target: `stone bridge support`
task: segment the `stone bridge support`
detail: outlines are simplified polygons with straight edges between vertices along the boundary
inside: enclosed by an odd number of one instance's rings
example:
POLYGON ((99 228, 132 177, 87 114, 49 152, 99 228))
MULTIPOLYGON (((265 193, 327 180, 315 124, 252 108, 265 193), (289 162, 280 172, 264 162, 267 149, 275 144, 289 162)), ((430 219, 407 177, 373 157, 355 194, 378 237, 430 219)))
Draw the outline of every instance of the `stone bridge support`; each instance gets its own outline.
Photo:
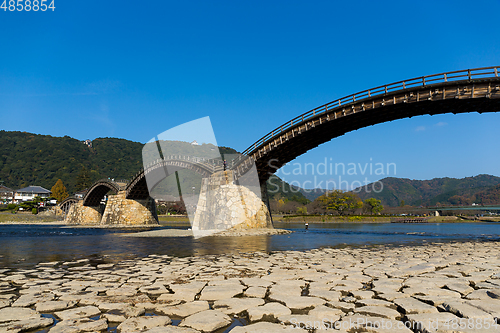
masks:
POLYGON ((101 215, 101 207, 96 207, 84 206, 82 201, 76 203, 71 206, 65 220, 66 224, 88 225, 159 225, 155 202, 152 198, 141 200, 126 199, 126 191, 121 191, 114 195, 108 195, 108 200, 104 211, 101 215))
POLYGON ((100 224, 102 216, 100 212, 100 207, 96 207, 86 206, 83 205, 83 201, 79 201, 71 205, 66 216, 65 221, 67 224, 86 225, 96 225, 100 224))
POLYGON ((102 217, 101 224, 104 225, 112 225, 116 224, 125 225, 154 225, 159 224, 158 219, 155 202, 152 198, 141 200, 126 199, 126 191, 121 191, 117 194, 108 196, 108 199, 105 210, 102 217))
POLYGON ((244 186, 234 184, 232 171, 222 171, 213 174, 208 178, 204 178, 202 185, 197 207, 192 226, 193 232, 201 235, 213 233, 231 228, 238 229, 273 228, 271 217, 267 206, 254 191, 260 194, 260 186, 254 189, 244 186))

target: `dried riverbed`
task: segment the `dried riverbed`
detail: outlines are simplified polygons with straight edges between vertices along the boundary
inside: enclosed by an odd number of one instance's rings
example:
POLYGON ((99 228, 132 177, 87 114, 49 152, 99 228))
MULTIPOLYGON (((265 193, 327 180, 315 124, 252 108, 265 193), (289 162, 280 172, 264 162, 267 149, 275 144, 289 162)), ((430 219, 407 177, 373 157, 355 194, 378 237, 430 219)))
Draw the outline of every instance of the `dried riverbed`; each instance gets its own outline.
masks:
POLYGON ((282 251, 269 254, 261 252, 176 258, 165 255, 156 255, 108 264, 93 265, 87 260, 39 263, 36 267, 19 269, 0 268, 0 332, 76 332, 99 331, 140 332, 282 332, 321 332, 334 326, 338 332, 438 332, 485 332, 499 331, 495 320, 500 314, 500 242, 468 242, 424 245, 420 246, 326 249, 303 251, 282 251))

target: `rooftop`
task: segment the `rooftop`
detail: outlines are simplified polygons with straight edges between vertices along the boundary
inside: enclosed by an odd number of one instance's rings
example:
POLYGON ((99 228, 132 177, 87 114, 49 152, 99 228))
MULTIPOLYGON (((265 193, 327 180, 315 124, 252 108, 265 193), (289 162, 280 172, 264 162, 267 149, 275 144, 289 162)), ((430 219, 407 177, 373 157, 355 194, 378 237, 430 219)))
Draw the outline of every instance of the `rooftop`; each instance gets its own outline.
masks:
POLYGON ((13 190, 12 189, 2 185, 0 185, 0 192, 13 192, 13 190))
POLYGON ((52 192, 40 186, 35 186, 31 185, 29 186, 18 190, 15 192, 22 193, 39 193, 41 194, 50 193, 52 192))

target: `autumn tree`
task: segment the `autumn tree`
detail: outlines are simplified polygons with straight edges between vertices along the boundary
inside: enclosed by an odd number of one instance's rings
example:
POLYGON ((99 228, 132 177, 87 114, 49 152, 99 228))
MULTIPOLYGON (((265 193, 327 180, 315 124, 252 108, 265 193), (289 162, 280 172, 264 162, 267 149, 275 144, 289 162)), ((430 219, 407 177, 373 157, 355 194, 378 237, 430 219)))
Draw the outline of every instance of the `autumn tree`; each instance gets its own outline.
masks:
POLYGON ((51 189, 52 195, 52 197, 56 198, 58 202, 60 202, 69 196, 66 188, 63 184, 62 180, 60 179, 58 179, 58 180, 55 184, 51 189))
POLYGON ((86 189, 90 187, 92 183, 89 171, 84 167, 86 166, 82 166, 82 168, 78 175, 77 174, 76 180, 75 191, 80 191, 86 189))
POLYGON ((383 209, 384 208, 382 204, 381 205, 381 200, 378 200, 374 198, 369 198, 364 201, 364 209, 372 214, 376 214, 380 213, 383 209))
POLYGON ((336 211, 340 216, 354 213, 355 210, 361 208, 363 204, 362 202, 356 194, 351 192, 345 192, 341 190, 335 190, 322 195, 318 199, 323 205, 327 210, 331 210, 336 211))
POLYGON ((307 215, 307 207, 305 206, 300 206, 302 207, 298 207, 296 211, 298 213, 296 214, 303 215, 307 215))
POLYGON ((270 204, 271 212, 275 213, 279 213, 283 212, 283 209, 285 205, 285 199, 280 195, 276 195, 270 202, 270 204))
POLYGON ((318 214, 322 215, 326 213, 327 212, 322 202, 318 201, 319 200, 315 200, 313 201, 307 205, 307 210, 309 214, 318 214))
POLYGON ((297 208, 301 206, 298 202, 289 200, 287 200, 281 209, 286 214, 292 214, 296 213, 297 209, 297 208))

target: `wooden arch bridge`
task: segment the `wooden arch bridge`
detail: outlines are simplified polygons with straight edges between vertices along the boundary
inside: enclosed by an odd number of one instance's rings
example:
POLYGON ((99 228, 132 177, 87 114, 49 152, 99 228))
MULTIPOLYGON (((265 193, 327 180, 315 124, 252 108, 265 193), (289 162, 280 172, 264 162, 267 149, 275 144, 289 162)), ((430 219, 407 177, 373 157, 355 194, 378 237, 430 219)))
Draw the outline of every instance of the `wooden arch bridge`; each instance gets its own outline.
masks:
POLYGON ((261 184, 283 165, 308 151, 345 133, 369 126, 389 121, 423 115, 432 115, 448 113, 487 112, 500 111, 500 66, 463 70, 424 76, 380 86, 343 97, 308 111, 290 120, 266 134, 246 149, 243 153, 244 158, 234 161, 231 167, 239 174, 244 173, 248 165, 245 159, 249 156, 256 164, 261 184))
MULTIPOLYGON (((259 179, 262 184, 283 165, 321 144, 352 131, 365 127, 389 121, 423 115, 431 115, 448 113, 487 112, 495 112, 500 110, 500 66, 463 70, 424 76, 380 86, 343 97, 308 111, 290 120, 266 134, 245 150, 240 157, 230 162, 229 168, 233 170, 236 177, 243 175, 256 163, 259 179)), ((98 204, 107 192, 125 190, 127 199, 141 199, 150 198, 146 175, 157 180, 156 184, 168 174, 167 170, 190 169, 206 177, 223 168, 222 161, 196 158, 185 156, 168 156, 139 171, 128 184, 121 186, 110 181, 101 181, 93 184, 83 199, 85 206, 98 204)), ((77 199, 72 198, 62 202, 61 206, 67 207, 77 199)))
POLYGON ((102 179, 93 183, 82 198, 78 198, 73 196, 65 199, 59 205, 63 212, 67 213, 71 205, 81 201, 84 206, 98 207, 108 192, 116 193, 121 192, 126 192, 125 199, 142 200, 148 199, 150 191, 161 182, 164 178, 177 171, 187 169, 194 171, 204 177, 208 177, 215 172, 223 170, 223 162, 220 160, 180 155, 165 156, 165 158, 152 163, 135 174, 130 181, 116 181, 112 179, 102 179), (150 181, 149 188, 146 178, 150 181))

